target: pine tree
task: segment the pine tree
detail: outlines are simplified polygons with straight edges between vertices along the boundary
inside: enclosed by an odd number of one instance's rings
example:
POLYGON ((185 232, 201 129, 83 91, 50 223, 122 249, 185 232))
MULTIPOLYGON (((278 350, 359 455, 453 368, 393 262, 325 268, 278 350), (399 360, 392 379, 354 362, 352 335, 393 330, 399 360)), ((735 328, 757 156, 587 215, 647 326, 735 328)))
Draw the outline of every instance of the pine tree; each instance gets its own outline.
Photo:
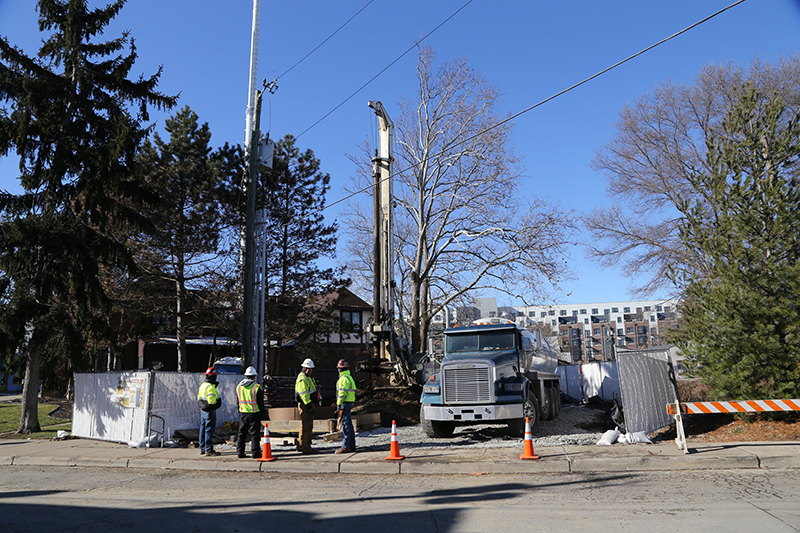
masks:
POLYGON ((0 153, 15 152, 20 159, 20 183, 24 191, 22 195, 1 194, 0 203, 0 351, 7 357, 23 357, 26 365, 20 433, 39 431, 37 411, 41 356, 80 358, 87 334, 101 333, 104 321, 97 318, 107 311, 107 302, 99 277, 100 264, 131 268, 131 256, 124 243, 114 239, 114 230, 124 224, 144 223, 135 206, 147 196, 134 176, 136 150, 149 133, 141 122, 149 120, 148 107, 169 108, 176 100, 155 91, 160 73, 133 81, 128 78, 136 58, 135 48, 127 33, 110 41, 94 42, 125 4, 122 0, 100 9, 89 10, 85 0, 39 0, 39 31, 48 32, 36 59, 29 57, 0 37, 0 100, 6 104, 0 112, 0 153))
POLYGON ((152 216, 156 226, 146 245, 162 257, 165 268, 160 274, 174 284, 174 323, 178 344, 178 371, 187 371, 186 346, 185 340, 190 320, 189 290, 209 288, 210 281, 225 277, 225 268, 230 269, 230 255, 226 253, 225 230, 228 226, 222 214, 228 210, 222 203, 233 195, 220 190, 232 180, 221 177, 223 166, 218 153, 212 152, 210 145, 211 133, 207 123, 199 124, 197 115, 188 106, 166 121, 165 129, 170 134, 167 142, 156 133, 153 142, 146 141, 142 154, 146 182, 161 199, 152 216))
POLYGON ((745 87, 722 127, 722 133, 712 138, 708 147, 708 167, 712 172, 692 175, 692 186, 703 193, 702 199, 686 200, 682 203, 681 238, 705 263, 705 276, 695 269, 678 272, 689 285, 684 308, 684 323, 678 336, 683 349, 696 360, 700 372, 719 399, 795 398, 800 392, 800 247, 796 230, 800 222, 800 116, 787 113, 779 97, 759 95, 752 87, 745 87))
POLYGON ((287 135, 276 144, 273 169, 263 176, 263 207, 266 211, 266 230, 267 236, 266 255, 267 289, 269 301, 267 316, 267 335, 280 346, 289 339, 313 344, 313 333, 319 333, 330 320, 330 303, 320 297, 348 284, 341 277, 341 270, 333 267, 323 268, 319 260, 334 258, 337 239, 337 223, 326 224, 322 211, 325 205, 325 195, 329 189, 330 175, 320 172, 320 162, 310 149, 302 152, 296 147, 293 135, 287 135))

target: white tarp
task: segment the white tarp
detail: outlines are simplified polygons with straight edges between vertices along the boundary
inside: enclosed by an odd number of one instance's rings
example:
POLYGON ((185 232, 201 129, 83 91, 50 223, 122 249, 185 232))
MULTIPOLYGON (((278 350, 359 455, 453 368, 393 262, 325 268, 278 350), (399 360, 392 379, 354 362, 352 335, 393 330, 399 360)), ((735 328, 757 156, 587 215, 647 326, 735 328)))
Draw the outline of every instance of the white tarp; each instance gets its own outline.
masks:
MULTIPOLYGON (((75 373, 75 397, 73 409, 73 435, 88 438, 117 442, 143 441, 152 433, 157 433, 166 440, 171 440, 174 431, 182 429, 199 429, 200 417, 197 401, 198 388, 206 377, 201 373, 154 372, 137 372, 75 373)), ((220 394, 224 403, 217 413, 217 427, 222 427, 226 423, 237 419, 235 386, 243 377, 235 374, 220 374, 218 378, 220 394)))
POLYGON ((606 362, 595 362, 578 365, 559 366, 557 372, 560 377, 562 393, 575 401, 580 402, 596 396, 610 402, 620 397, 620 390, 618 373, 616 360, 606 362))

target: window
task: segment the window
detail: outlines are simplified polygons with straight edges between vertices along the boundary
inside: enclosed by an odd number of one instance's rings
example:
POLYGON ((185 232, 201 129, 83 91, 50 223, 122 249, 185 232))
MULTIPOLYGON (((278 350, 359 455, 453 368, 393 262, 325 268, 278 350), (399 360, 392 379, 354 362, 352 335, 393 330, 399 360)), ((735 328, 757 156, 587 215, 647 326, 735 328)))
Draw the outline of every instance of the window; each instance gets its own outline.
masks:
POLYGON ((528 316, 532 318, 536 317, 535 316, 535 311, 529 311, 528 316))
POLYGON ((349 311, 343 310, 340 311, 342 322, 343 332, 348 333, 361 333, 361 311, 349 311))
POLYGON ((585 315, 586 313, 586 309, 580 309, 580 314, 585 315))
POLYGON ((551 316, 555 316, 555 311, 553 310, 549 310, 548 313, 551 316))
POLYGON ((541 318, 543 318, 547 316, 547 313, 544 311, 542 311, 540 315, 541 318))
POLYGON ((653 322, 655 322, 655 315, 651 315, 650 317, 650 321, 653 322))
POLYGON ((578 316, 578 312, 577 310, 573 310, 572 312, 572 316, 578 316))
POLYGON ((633 333, 633 328, 632 326, 628 326, 627 328, 626 326, 626 333, 633 333))
POLYGON ((618 313, 619 311, 620 310, 616 307, 612 307, 611 310, 612 313, 618 313))
POLYGON ((641 307, 637 307, 636 309, 636 313, 642 313, 642 309, 641 307))
POLYGON ((565 316, 567 315, 567 311, 565 310, 560 310, 559 315, 561 316, 565 316))
POLYGON ((617 323, 622 323, 622 317, 619 317, 618 315, 617 319, 617 323))
POLYGON ((622 328, 618 328, 617 331, 617 335, 619 336, 623 336, 624 332, 622 328))
POLYGON ((551 326, 556 326, 556 321, 554 318, 551 322, 551 326))
POLYGON ((650 311, 651 309, 651 307, 649 306, 645 306, 644 309, 644 311, 650 311))
POLYGON ((597 313, 598 315, 598 308, 592 308, 591 313, 592 314, 596 315, 597 313))
POLYGON ((662 312, 662 305, 661 307, 660 305, 656 307, 657 312, 662 312))
POLYGON ((669 313, 671 311, 671 307, 669 306, 664 306, 664 312, 669 313))
POLYGON ((589 318, 585 318, 584 320, 584 324, 589 324, 589 318))
POLYGON ((599 335, 601 332, 600 328, 594 328, 593 331, 593 335, 599 335))
POLYGON ((630 307, 624 307, 623 310, 624 313, 629 313, 630 311, 630 307))
POLYGON ((610 314, 610 310, 608 309, 604 309, 604 313, 602 314, 606 315, 610 314))

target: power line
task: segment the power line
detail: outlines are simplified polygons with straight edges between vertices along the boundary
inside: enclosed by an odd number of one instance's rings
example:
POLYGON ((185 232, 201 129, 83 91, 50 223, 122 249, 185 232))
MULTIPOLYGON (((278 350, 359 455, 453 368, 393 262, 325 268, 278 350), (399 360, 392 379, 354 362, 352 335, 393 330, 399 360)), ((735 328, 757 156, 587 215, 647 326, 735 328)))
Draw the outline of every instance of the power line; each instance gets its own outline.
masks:
POLYGON ((370 0, 367 3, 338 28, 330 35, 298 61, 282 74, 280 74, 275 80, 279 79, 287 74, 306 59, 329 40, 334 36, 357 16, 369 6, 375 0, 370 0))
MULTIPOLYGON (((460 142, 462 144, 513 120, 526 113, 610 71, 672 39, 702 24, 728 10, 744 2, 746 0, 738 0, 732 4, 714 13, 678 32, 598 72, 567 88, 562 90, 511 116, 476 133, 460 142)), ((334 206, 373 188, 374 184, 353 192, 340 199, 328 204, 323 210, 334 206)), ((429 160, 443 154, 432 154, 420 162, 395 172, 390 176, 383 179, 388 179, 414 168, 429 160)))
POLYGON ((435 32, 470 4, 474 0, 469 0, 427 34, 418 40, 410 47, 399 56, 382 69, 375 75, 327 113, 295 137, 299 138, 317 125, 333 113, 339 108, 351 99, 368 85, 396 63, 422 42, 435 32))

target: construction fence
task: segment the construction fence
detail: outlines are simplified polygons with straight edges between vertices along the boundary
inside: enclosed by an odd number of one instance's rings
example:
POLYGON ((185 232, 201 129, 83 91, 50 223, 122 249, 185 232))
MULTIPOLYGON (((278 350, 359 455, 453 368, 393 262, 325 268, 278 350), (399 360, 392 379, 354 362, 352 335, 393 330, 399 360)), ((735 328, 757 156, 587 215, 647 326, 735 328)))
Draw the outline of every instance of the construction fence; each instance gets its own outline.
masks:
MULTIPOLYGON (((189 373, 142 371, 91 373, 76 373, 74 377, 75 387, 72 432, 75 436, 106 441, 131 443, 147 441, 153 444, 171 439, 176 430, 199 430, 200 416, 197 401, 198 390, 205 377, 203 373, 189 373)), ((237 374, 218 374, 217 379, 222 405, 217 412, 217 428, 238 419, 235 386, 244 377, 237 374)))

